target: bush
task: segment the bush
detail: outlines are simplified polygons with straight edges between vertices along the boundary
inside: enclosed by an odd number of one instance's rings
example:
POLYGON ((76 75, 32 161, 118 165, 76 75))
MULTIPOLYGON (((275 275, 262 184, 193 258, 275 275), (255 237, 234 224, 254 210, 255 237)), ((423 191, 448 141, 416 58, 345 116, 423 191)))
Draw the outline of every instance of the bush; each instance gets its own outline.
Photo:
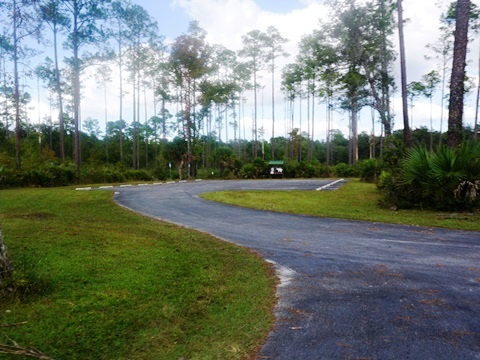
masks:
POLYGON ((284 173, 285 177, 290 178, 294 178, 298 177, 298 175, 299 169, 298 171, 299 163, 296 161, 287 161, 285 162, 284 173))
POLYGON ((331 172, 330 168, 325 165, 327 164, 324 164, 317 162, 314 161, 313 163, 315 167, 316 171, 315 173, 315 177, 329 177, 331 172))
POLYGON ((306 178, 323 177, 327 177, 329 172, 327 167, 319 162, 314 160, 315 161, 303 161, 299 162, 295 161, 287 161, 285 164, 285 177, 290 178, 306 178))
POLYGON ((463 144, 458 151, 446 147, 438 149, 435 153, 422 148, 415 148, 408 152, 402 161, 398 176, 388 190, 390 194, 385 195, 396 200, 399 206, 417 206, 445 210, 471 210, 480 206, 480 198, 478 191, 480 187, 480 144, 468 142, 463 144))
POLYGON ((153 180, 153 178, 147 171, 143 170, 128 170, 125 172, 125 176, 127 180, 142 181, 149 181, 153 180))
POLYGON ((256 170, 255 166, 252 164, 247 164, 243 166, 240 172, 240 177, 244 178, 248 178, 251 179, 255 178, 256 170))
POLYGON ((51 164, 46 166, 46 170, 50 172, 53 176, 55 180, 51 186, 65 186, 71 184, 76 181, 76 174, 75 176, 76 171, 74 163, 59 164, 55 164, 51 163, 51 164))
POLYGON ((153 174, 156 179, 163 181, 167 180, 169 177, 169 173, 165 166, 158 166, 153 170, 153 174))
POLYGON ((268 164, 264 160, 260 158, 256 158, 253 162, 244 166, 243 167, 240 172, 240 176, 244 178, 250 178, 255 179, 264 178, 267 176, 268 172, 268 164))
POLYGON ((83 168, 81 174, 81 181, 84 183, 114 183, 121 182, 125 181, 125 177, 122 171, 112 166, 106 166, 101 168, 93 167, 83 168))
POLYGON ((338 177, 352 177, 357 175, 357 173, 354 167, 345 163, 340 163, 336 165, 335 165, 333 169, 334 174, 338 177))
POLYGON ((383 164, 381 160, 377 159, 368 159, 362 161, 358 163, 357 168, 358 173, 362 181, 371 182, 377 182, 381 173, 383 169, 383 164))
POLYGON ((24 186, 30 186, 49 187, 53 184, 55 180, 54 175, 44 169, 40 168, 36 169, 28 170, 23 173, 23 182, 24 186))
POLYGON ((414 199, 410 199, 405 196, 400 190, 393 174, 391 171, 382 171, 379 176, 377 183, 377 188, 383 193, 383 197, 381 201, 380 200, 380 205, 387 207, 400 208, 405 209, 407 208, 418 207, 422 206, 419 204, 414 202, 414 199))
POLYGON ((13 187, 18 187, 23 186, 23 177, 21 173, 17 171, 10 168, 8 168, 4 166, 0 166, 0 189, 3 189, 13 187))

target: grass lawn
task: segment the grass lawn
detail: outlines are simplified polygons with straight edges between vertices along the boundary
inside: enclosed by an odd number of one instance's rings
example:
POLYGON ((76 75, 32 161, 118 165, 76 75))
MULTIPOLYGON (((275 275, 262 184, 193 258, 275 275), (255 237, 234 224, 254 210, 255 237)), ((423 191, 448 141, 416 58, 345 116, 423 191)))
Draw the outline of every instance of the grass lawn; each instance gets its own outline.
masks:
POLYGON ((441 227, 457 229, 480 231, 480 213, 455 213, 420 210, 401 210, 393 211, 378 206, 381 197, 374 184, 360 182, 359 180, 352 179, 336 191, 225 191, 203 194, 202 197, 209 200, 264 210, 293 213, 297 214, 348 219, 434 227, 441 227))
MULTIPOLYGON (((272 326, 274 319, 272 311, 275 301, 275 279, 271 268, 258 256, 247 250, 200 233, 142 217, 116 206, 107 191, 77 191, 67 188, 55 189, 0 190, 0 224, 3 230, 3 237, 16 270, 11 284, 2 286, 0 309, 0 350, 7 346, 20 351, 30 346, 53 359, 234 359, 249 358, 262 343, 272 326)), ((19 359, 14 355, 0 355, 2 359, 19 359)))

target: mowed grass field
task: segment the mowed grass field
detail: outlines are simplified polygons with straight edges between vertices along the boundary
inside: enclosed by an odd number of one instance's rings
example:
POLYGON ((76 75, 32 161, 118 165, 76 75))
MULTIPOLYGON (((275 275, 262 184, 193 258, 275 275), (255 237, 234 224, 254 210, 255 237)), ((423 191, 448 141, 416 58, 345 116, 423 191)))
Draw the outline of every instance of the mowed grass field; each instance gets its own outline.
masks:
POLYGON ((0 352, 0 359, 18 359, 20 354, 30 351, 55 359, 234 359, 250 358, 262 343, 273 325, 276 281, 272 268, 257 255, 247 250, 200 233, 139 216, 115 205, 108 191, 79 192, 69 188, 55 189, 0 190, 0 223, 9 254, 15 268, 14 277, 1 286, 0 319, 0 352))
POLYGON ((347 219, 432 227, 442 227, 456 229, 480 231, 480 213, 457 213, 414 209, 404 210, 393 210, 379 206, 381 196, 374 184, 361 182, 357 179, 352 179, 335 191, 303 191, 299 190, 285 191, 225 191, 202 194, 203 198, 214 201, 235 205, 271 211, 284 212, 296 214, 347 219))
MULTIPOLYGON (((8 251, 15 268, 13 279, 2 282, 0 297, 0 358, 17 359, 28 353, 48 359, 251 359, 273 326, 276 280, 272 268, 257 255, 247 250, 200 233, 140 216, 114 205, 109 191, 80 192, 69 188, 55 189, 24 189, 0 191, 0 224, 8 251)), ((267 210, 317 216, 480 231, 480 217, 478 213, 453 213, 417 210, 392 210, 379 207, 380 196, 374 185, 352 179, 336 191, 233 191, 202 194, 205 199, 267 210)))

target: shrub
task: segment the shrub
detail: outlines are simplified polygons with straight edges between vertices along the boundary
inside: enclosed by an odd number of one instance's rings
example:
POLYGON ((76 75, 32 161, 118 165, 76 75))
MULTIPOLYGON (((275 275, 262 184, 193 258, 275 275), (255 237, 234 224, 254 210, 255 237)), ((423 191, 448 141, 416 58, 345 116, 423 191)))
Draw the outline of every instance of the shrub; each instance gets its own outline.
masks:
POLYGON ((43 168, 36 169, 28 170, 23 173, 23 182, 25 186, 31 186, 48 187, 52 186, 55 180, 54 175, 47 170, 43 168))
POLYGON ((409 198, 400 190, 393 174, 391 171, 382 171, 379 176, 377 183, 377 188, 383 193, 383 197, 381 201, 380 200, 380 205, 387 207, 402 208, 411 208, 417 206, 421 206, 420 204, 413 202, 416 200, 413 198, 409 198))
POLYGON ((158 166, 153 170, 153 174, 156 179, 163 181, 167 180, 169 177, 169 173, 165 166, 158 166))
POLYGON ((345 163, 340 163, 336 165, 335 165, 333 170, 334 174, 338 177, 352 177, 356 175, 356 172, 354 167, 345 163))
POLYGON ((254 165, 249 163, 243 166, 240 172, 240 177, 245 178, 255 178, 255 176, 256 170, 254 165))
POLYGON ((3 189, 13 187, 18 187, 23 185, 23 177, 21 173, 5 166, 0 166, 0 189, 3 189))
POLYGON ((143 170, 128 170, 125 172, 125 176, 127 180, 144 181, 149 181, 153 180, 153 178, 147 171, 143 170))
POLYGON ((118 169, 113 166, 107 166, 99 168, 91 166, 92 167, 86 167, 82 168, 81 179, 82 183, 112 183, 121 182, 125 181, 125 176, 122 171, 118 169))
POLYGON ((264 178, 267 176, 268 172, 268 165, 264 160, 260 158, 255 158, 252 163, 243 166, 240 172, 240 176, 244 178, 254 178, 252 179, 264 178))
POLYGON ((316 173, 316 169, 314 165, 311 162, 301 161, 298 168, 299 171, 298 176, 304 178, 310 178, 315 177, 316 173))
POLYGON ((298 173, 299 163, 296 161, 287 161, 285 162, 284 173, 285 177, 290 178, 294 178, 298 177, 298 173))
POLYGON ((287 161, 285 164, 285 177, 290 178, 303 178, 324 177, 328 176, 329 172, 327 166, 319 162, 314 160, 315 161, 303 161, 299 162, 295 161, 287 161))
POLYGON ((480 203, 480 197, 478 191, 480 176, 480 144, 469 142, 462 145, 458 151, 446 147, 438 149, 435 153, 422 148, 415 148, 408 152, 401 163, 399 174, 390 190, 394 192, 394 197, 404 204, 446 210, 464 210, 476 208, 480 203))
POLYGON ((368 159, 362 161, 358 163, 357 168, 358 173, 360 176, 361 180, 368 182, 377 182, 381 173, 383 169, 383 164, 381 160, 377 159, 368 159))
POLYGON ((52 174, 54 178, 54 181, 51 186, 65 186, 71 184, 76 181, 76 177, 75 172, 76 172, 75 167, 73 163, 59 164, 50 163, 50 164, 45 166, 45 170, 52 174))
POLYGON ((317 162, 314 161, 313 163, 315 167, 315 177, 326 177, 330 176, 330 172, 331 172, 330 168, 325 165, 327 164, 324 164, 317 162))

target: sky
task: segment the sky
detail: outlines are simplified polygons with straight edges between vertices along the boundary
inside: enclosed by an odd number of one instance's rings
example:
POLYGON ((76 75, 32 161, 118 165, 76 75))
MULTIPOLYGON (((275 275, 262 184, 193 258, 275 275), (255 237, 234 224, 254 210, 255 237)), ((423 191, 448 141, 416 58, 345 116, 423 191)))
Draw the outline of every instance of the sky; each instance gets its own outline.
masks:
MULTIPOLYGON (((158 23, 160 32, 165 35, 167 43, 183 33, 187 32, 189 21, 198 20, 201 27, 208 32, 207 41, 211 44, 220 44, 232 50, 241 49, 241 36, 254 29, 265 31, 267 27, 272 25, 278 29, 282 36, 290 40, 285 45, 285 49, 290 56, 279 61, 276 81, 277 87, 275 136, 285 135, 286 129, 284 125, 285 107, 280 89, 280 80, 281 68, 288 63, 294 62, 298 51, 297 46, 302 36, 309 34, 318 27, 320 19, 328 18, 328 10, 321 0, 130 0, 145 8, 158 23)), ((404 16, 406 20, 405 35, 407 58, 407 82, 420 81, 422 76, 437 68, 435 64, 426 60, 426 45, 435 42, 439 35, 439 21, 444 5, 449 0, 403 0, 404 16)), ((82 103, 82 118, 95 118, 104 123, 105 114, 104 107, 103 92, 96 84, 94 79, 86 79, 84 83, 85 87, 82 103)), ((271 135, 271 104, 269 82, 266 73, 264 77, 265 89, 259 94, 258 127, 263 126, 265 130, 265 138, 269 139, 271 135)), ((418 99, 413 110, 413 128, 430 125, 430 105, 427 99, 418 99)), ((112 82, 107 91, 107 120, 118 120, 118 84, 112 82)), ((478 44, 480 38, 477 34, 470 44, 468 74, 477 84, 478 72, 478 44)), ((464 123, 474 125, 476 90, 466 98, 464 123)), ((317 105, 315 140, 325 139, 325 117, 321 105, 317 105)), ((336 110, 334 117, 334 128, 348 135, 348 115, 336 110)), ((359 131, 371 132, 372 127, 372 117, 370 109, 365 109, 360 116, 359 131)), ((440 128, 440 90, 435 93, 432 111, 436 131, 440 128)), ((394 129, 399 129, 403 127, 400 96, 396 93, 393 106, 396 115, 394 129)), ((31 117, 36 120, 42 113, 49 115, 50 111, 46 100, 41 98, 39 107, 34 99, 32 103, 35 109, 31 117)), ((251 128, 250 110, 246 110, 246 125, 251 128)), ((399 66, 396 62, 394 70, 399 88, 399 66)), ((130 114, 128 95, 125 104, 124 114, 130 114)), ((154 115, 150 105, 146 112, 148 118, 154 115)), ((447 110, 444 114, 443 130, 446 130, 447 110)), ((380 129, 380 125, 376 122, 375 130, 378 135, 380 129)), ((398 34, 391 38, 397 44, 398 34)), ((476 5, 480 6, 480 0, 472 0, 476 5)), ((251 130, 246 130, 248 138, 251 130)), ((128 115, 123 117, 128 121, 128 115)))

